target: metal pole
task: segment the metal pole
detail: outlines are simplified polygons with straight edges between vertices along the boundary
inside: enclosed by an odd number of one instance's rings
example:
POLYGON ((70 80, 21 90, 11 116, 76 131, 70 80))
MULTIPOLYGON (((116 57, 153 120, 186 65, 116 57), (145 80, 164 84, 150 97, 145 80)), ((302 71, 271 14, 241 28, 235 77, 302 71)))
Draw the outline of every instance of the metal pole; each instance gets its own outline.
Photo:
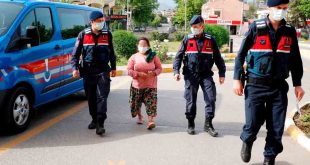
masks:
POLYGON ((243 21, 243 17, 244 13, 243 15, 244 11, 244 0, 242 0, 242 7, 241 16, 240 25, 239 34, 240 36, 242 32, 242 28, 243 24, 242 26, 243 21))
POLYGON ((187 28, 187 0, 184 0, 185 6, 185 27, 184 31, 186 32, 187 28))
POLYGON ((127 31, 129 31, 129 0, 127 0, 126 8, 127 10, 126 9, 127 19, 127 31))

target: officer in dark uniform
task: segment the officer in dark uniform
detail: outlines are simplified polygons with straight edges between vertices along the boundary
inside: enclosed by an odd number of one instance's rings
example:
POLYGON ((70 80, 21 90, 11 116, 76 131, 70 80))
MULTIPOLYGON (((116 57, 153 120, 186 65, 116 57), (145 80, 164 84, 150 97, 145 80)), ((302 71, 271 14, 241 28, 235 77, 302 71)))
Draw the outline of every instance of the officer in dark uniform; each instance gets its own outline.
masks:
POLYGON ((214 38, 208 34, 204 33, 204 23, 203 19, 200 15, 196 15, 191 19, 190 23, 192 34, 187 35, 183 40, 180 48, 175 58, 173 66, 175 78, 178 82, 180 79, 180 75, 179 71, 181 67, 181 63, 183 62, 183 72, 185 83, 185 92, 184 96, 186 100, 186 111, 185 115, 188 120, 188 128, 187 132, 191 135, 195 134, 195 125, 194 120, 196 116, 196 108, 197 94, 200 85, 203 92, 205 104, 205 123, 204 130, 214 137, 219 134, 213 129, 212 119, 214 118, 216 97, 216 89, 215 84, 213 80, 213 75, 212 68, 215 63, 219 70, 219 77, 220 84, 224 84, 225 77, 226 67, 223 59, 220 54, 219 49, 214 38))
POLYGON ((304 92, 301 86, 301 81, 303 74, 303 67, 296 34, 295 28, 287 24, 285 20, 286 14, 288 7, 289 0, 268 0, 268 4, 270 13, 265 19, 254 21, 250 26, 249 30, 246 34, 238 54, 235 60, 234 83, 234 91, 236 95, 243 96, 243 88, 242 77, 245 77, 247 83, 244 90, 245 96, 245 108, 246 120, 241 137, 243 143, 241 151, 241 157, 244 162, 249 162, 251 157, 251 149, 261 126, 266 120, 267 135, 264 156, 264 165, 274 165, 276 156, 283 151, 282 138, 288 101, 287 94, 289 87, 285 79, 289 78, 289 71, 291 74, 296 96, 299 101, 303 98, 304 92), (243 64, 246 60, 247 66, 247 72, 244 74, 243 64))
POLYGON ((116 58, 112 42, 112 34, 108 31, 103 29, 104 27, 104 16, 102 12, 98 11, 94 11, 90 13, 91 27, 86 29, 81 32, 78 36, 72 56, 73 77, 78 79, 79 75, 83 78, 84 82, 84 87, 88 100, 89 109, 92 120, 88 127, 90 129, 96 129, 96 134, 101 135, 105 133, 104 122, 108 116, 106 115, 107 109, 107 100, 110 90, 110 72, 112 71, 111 77, 115 77, 116 73, 116 58), (83 56, 80 58, 81 54, 83 56))

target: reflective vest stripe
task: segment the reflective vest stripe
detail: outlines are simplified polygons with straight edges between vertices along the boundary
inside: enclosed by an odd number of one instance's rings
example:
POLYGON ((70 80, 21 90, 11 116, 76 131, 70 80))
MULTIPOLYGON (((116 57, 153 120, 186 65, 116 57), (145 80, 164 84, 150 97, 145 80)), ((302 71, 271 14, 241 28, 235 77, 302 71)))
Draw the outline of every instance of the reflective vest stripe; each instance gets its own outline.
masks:
POLYGON ((187 51, 184 53, 198 53, 198 51, 187 51))
POLYGON ((290 53, 290 50, 286 51, 287 50, 277 50, 278 53, 290 53))
POLYGON ((201 53, 208 54, 213 54, 213 52, 202 51, 201 53))
POLYGON ((250 52, 271 52, 274 50, 270 49, 250 49, 250 52))

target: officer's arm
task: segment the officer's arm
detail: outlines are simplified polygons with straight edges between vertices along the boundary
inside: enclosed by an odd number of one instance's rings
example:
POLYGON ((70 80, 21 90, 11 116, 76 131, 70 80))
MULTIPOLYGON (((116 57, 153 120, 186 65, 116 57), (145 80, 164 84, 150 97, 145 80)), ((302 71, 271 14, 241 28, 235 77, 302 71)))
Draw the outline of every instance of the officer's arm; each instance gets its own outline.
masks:
POLYGON ((109 42, 110 52, 109 57, 111 66, 111 70, 116 70, 116 57, 113 44, 113 37, 111 32, 108 32, 109 38, 109 42))
POLYGON ((249 31, 245 34, 245 38, 243 40, 240 48, 236 58, 235 59, 234 76, 234 80, 240 80, 241 78, 241 74, 244 73, 244 69, 243 67, 245 60, 246 54, 247 56, 248 51, 254 44, 255 40, 256 30, 255 23, 252 23, 250 26, 249 31))
POLYGON ((219 77, 225 77, 226 68, 224 60, 222 57, 217 44, 215 39, 213 37, 211 38, 213 53, 213 57, 216 65, 219 71, 219 77))
POLYGON ((71 59, 72 57, 71 61, 72 69, 74 70, 78 70, 78 68, 80 57, 82 52, 83 44, 83 35, 84 35, 82 31, 81 34, 80 32, 76 40, 76 41, 72 54, 71 59))
POLYGON ((185 55, 187 41, 187 37, 185 36, 177 53, 175 57, 175 59, 173 63, 174 74, 177 75, 175 74, 180 74, 180 70, 184 55, 185 55))
POLYGON ((292 29, 293 38, 292 39, 292 43, 291 54, 289 57, 289 70, 290 68, 293 84, 294 87, 299 86, 301 86, 301 80, 303 76, 303 65, 300 52, 297 38, 296 34, 296 30, 294 29, 292 29))

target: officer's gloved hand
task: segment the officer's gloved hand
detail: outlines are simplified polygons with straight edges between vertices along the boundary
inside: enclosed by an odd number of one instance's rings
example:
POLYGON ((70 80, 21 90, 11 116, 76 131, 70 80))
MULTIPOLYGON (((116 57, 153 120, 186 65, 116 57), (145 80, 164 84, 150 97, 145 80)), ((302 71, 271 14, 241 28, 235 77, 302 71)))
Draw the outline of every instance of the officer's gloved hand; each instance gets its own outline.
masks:
POLYGON ((181 77, 180 79, 180 74, 175 74, 174 78, 176 81, 180 81, 181 77))

